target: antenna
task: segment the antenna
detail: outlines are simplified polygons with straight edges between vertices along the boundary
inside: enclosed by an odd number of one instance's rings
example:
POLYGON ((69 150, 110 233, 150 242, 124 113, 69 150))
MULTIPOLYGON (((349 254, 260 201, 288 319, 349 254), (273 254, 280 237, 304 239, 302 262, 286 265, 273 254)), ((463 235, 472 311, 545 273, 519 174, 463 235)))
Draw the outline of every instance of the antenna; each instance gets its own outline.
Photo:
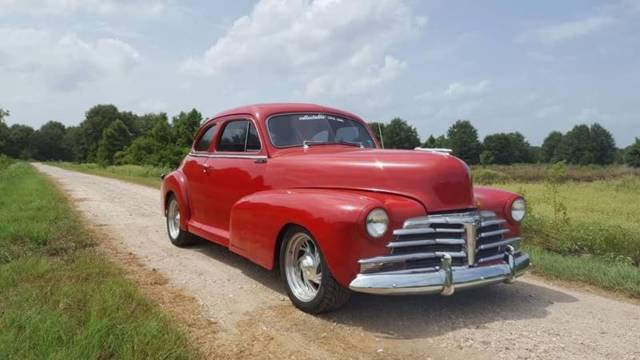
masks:
POLYGON ((381 129, 382 125, 382 123, 378 123, 378 130, 382 148, 384 149, 384 143, 383 134, 381 129))

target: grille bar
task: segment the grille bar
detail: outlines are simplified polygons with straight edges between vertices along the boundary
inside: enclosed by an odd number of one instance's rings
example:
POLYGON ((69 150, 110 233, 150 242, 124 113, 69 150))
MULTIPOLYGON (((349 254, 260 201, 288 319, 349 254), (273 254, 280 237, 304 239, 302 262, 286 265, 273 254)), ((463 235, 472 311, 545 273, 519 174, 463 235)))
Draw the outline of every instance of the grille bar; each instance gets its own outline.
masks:
POLYGON ((431 240, 418 240, 400 241, 396 242, 396 241, 388 243, 387 247, 391 248, 406 247, 416 246, 439 245, 464 245, 465 241, 462 239, 435 239, 431 240))
POLYGON ((436 214, 407 219, 402 228, 393 230, 394 239, 385 246, 390 250, 390 254, 366 259, 359 260, 361 273, 382 273, 386 274, 407 273, 426 271, 439 271, 444 258, 450 259, 451 267, 465 267, 481 265, 487 262, 495 261, 506 258, 507 249, 511 246, 517 249, 521 239, 518 237, 504 238, 510 230, 506 226, 506 220, 498 217, 493 211, 482 211, 469 211, 456 213, 436 214))

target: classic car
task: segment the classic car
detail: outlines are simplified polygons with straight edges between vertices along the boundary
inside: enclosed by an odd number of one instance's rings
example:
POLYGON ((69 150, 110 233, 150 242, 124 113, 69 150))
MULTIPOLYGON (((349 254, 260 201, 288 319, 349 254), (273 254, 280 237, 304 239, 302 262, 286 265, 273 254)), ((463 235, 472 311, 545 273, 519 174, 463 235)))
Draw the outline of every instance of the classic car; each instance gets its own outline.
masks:
POLYGON ((529 256, 520 250, 521 223, 527 210, 524 199, 515 193, 473 185, 469 167, 461 160, 443 151, 426 149, 404 150, 383 150, 367 123, 354 114, 325 106, 287 103, 252 105, 229 110, 205 121, 196 135, 192 149, 177 169, 163 177, 162 202, 169 239, 176 246, 188 246, 197 237, 219 244, 267 269, 279 269, 286 292, 294 305, 305 312, 318 313, 335 309, 346 303, 351 291, 375 294, 453 294, 455 290, 512 281, 529 266, 529 256))

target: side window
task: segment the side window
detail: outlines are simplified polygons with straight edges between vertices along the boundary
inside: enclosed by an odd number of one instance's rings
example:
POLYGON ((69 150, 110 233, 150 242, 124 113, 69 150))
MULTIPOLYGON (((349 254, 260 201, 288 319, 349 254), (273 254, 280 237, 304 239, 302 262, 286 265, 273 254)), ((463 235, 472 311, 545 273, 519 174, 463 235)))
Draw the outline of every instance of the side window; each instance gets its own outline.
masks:
POLYGON ((249 128, 245 151, 249 152, 253 151, 258 152, 261 148, 261 146, 257 130, 253 124, 254 123, 249 123, 249 128))
POLYGON ((236 120, 228 123, 224 129, 217 147, 218 151, 238 152, 255 151, 259 151, 261 147, 258 135, 256 130, 252 123, 246 120, 236 120))
POLYGON ((209 148, 211 144, 215 130, 215 123, 214 125, 208 128, 204 133, 198 140, 194 147, 195 151, 208 151, 209 148))

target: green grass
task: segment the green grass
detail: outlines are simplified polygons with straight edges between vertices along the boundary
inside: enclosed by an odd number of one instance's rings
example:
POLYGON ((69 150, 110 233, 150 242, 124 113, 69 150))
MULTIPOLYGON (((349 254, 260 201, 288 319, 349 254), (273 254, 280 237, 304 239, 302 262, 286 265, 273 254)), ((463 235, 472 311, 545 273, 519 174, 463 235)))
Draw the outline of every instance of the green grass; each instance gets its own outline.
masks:
POLYGON ((545 277, 569 281, 580 282, 634 297, 640 297, 640 271, 637 267, 621 262, 613 262, 607 259, 591 256, 567 256, 546 250, 534 245, 528 245, 524 247, 532 258, 531 272, 545 277))
POLYGON ((66 169, 96 175, 118 179, 135 183, 152 187, 159 188, 161 181, 160 176, 164 174, 169 173, 172 169, 137 165, 116 165, 103 167, 97 164, 89 163, 82 163, 82 164, 66 162, 49 162, 48 164, 60 167, 66 169))
MULTIPOLYGON (((512 165, 487 165, 489 166, 473 165, 474 180, 480 183, 498 183, 507 181, 520 182, 544 182, 546 178, 545 171, 548 165, 544 164, 516 164, 512 165)), ((622 165, 609 165, 605 166, 593 165, 582 166, 576 165, 567 165, 566 179, 570 181, 587 182, 602 180, 614 180, 629 176, 640 176, 640 169, 627 167, 622 165)))
POLYGON ((121 271, 94 250, 90 234, 83 227, 78 217, 64 197, 50 181, 28 164, 21 162, 13 163, 0 161, 0 240, 0 359, 102 359, 110 358, 125 359, 187 359, 196 357, 185 336, 171 319, 143 296, 121 271))

